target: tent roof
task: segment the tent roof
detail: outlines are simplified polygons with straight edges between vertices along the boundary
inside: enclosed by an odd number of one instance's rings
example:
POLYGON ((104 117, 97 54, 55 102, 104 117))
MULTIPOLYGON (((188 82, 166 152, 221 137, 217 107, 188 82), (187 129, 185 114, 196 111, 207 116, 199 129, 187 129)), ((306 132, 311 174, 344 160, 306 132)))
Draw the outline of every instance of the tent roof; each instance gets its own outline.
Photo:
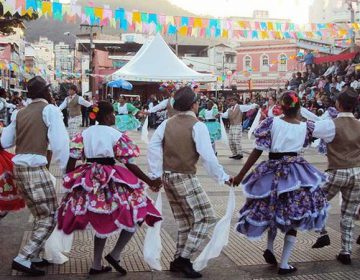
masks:
POLYGON ((134 57, 123 67, 112 74, 110 78, 111 80, 122 79, 129 81, 163 82, 168 81, 180 82, 185 81, 210 82, 216 81, 216 76, 209 74, 202 74, 195 71, 189 67, 175 55, 163 39, 159 33, 152 40, 144 44, 134 57))

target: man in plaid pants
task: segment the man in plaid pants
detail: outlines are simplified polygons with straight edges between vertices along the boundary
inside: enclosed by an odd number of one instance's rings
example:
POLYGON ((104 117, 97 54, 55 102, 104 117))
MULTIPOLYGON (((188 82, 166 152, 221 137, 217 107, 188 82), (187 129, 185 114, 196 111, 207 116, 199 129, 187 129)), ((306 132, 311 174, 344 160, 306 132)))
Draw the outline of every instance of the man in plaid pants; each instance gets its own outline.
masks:
POLYGON ((172 272, 182 272, 187 278, 198 278, 202 275, 194 270, 190 260, 198 250, 201 244, 207 236, 210 228, 216 223, 215 215, 209 200, 196 175, 196 165, 200 156, 205 168, 219 183, 227 182, 230 178, 224 171, 213 152, 209 134, 206 126, 195 117, 199 107, 197 96, 190 87, 185 87, 178 90, 174 97, 174 107, 179 113, 162 123, 155 132, 149 145, 148 154, 148 161, 151 178, 162 178, 165 191, 178 226, 177 247, 173 262, 169 265, 172 272))
POLYGON ((47 150, 50 143, 53 156, 55 162, 59 163, 62 168, 65 168, 69 155, 69 138, 63 122, 63 117, 59 109, 53 105, 49 104, 52 100, 50 93, 49 86, 44 79, 38 76, 28 81, 28 97, 33 100, 27 107, 19 111, 10 125, 3 130, 1 142, 3 148, 8 148, 16 145, 16 155, 13 159, 14 167, 14 178, 17 186, 21 192, 31 213, 34 217, 34 225, 30 238, 14 259, 12 265, 13 269, 26 273, 32 276, 40 276, 45 274, 45 272, 37 268, 48 264, 48 262, 39 258, 40 252, 45 242, 52 232, 56 224, 55 214, 58 206, 54 182, 51 179, 51 175, 46 166, 48 164, 47 155, 47 150))
POLYGON ((239 101, 237 96, 233 96, 230 100, 230 107, 223 115, 222 113, 222 118, 229 119, 230 124, 229 135, 229 144, 231 151, 233 155, 229 158, 239 160, 243 158, 242 149, 242 125, 243 113, 256 108, 259 106, 257 104, 245 105, 239 105, 238 102, 239 101))
MULTIPOLYGON (((340 228, 341 226, 341 253, 337 256, 337 260, 344 264, 351 264, 352 241, 353 219, 360 202, 360 122, 354 117, 353 112, 357 105, 358 101, 358 94, 350 88, 342 91, 336 102, 336 106, 339 112, 338 117, 332 120, 324 120, 315 123, 313 135, 315 137, 324 139, 327 144, 328 170, 328 178, 324 188, 327 193, 328 200, 331 200, 340 191, 342 196, 340 228)), ((322 234, 312 248, 319 248, 330 245, 330 239, 325 229, 323 229, 322 234)))

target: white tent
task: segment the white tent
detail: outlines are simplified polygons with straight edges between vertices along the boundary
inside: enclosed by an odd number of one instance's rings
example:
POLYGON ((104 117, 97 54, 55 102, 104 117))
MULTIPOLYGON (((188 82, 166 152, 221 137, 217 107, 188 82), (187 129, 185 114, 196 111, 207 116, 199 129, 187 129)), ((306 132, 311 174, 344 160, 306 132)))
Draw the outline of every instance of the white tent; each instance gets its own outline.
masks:
POLYGON ((108 80, 112 80, 123 79, 129 81, 163 82, 169 81, 180 82, 186 81, 207 82, 211 82, 216 81, 216 76, 209 74, 202 74, 195 71, 190 68, 176 56, 163 39, 161 35, 157 34, 151 41, 144 44, 134 57, 123 67, 108 77, 108 80))

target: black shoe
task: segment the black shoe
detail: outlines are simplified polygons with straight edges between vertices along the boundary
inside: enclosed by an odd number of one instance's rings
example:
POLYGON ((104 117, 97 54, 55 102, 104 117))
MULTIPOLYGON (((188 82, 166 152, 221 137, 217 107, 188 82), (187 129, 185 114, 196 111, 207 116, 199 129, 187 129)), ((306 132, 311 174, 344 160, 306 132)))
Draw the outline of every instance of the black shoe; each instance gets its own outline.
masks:
POLYGON ((110 268, 112 267, 104 266, 99 270, 92 268, 89 270, 89 275, 95 275, 111 272, 112 269, 110 268))
POLYGON ((0 212, 0 220, 7 216, 8 212, 6 211, 2 212, 0 212))
POLYGON ((312 248, 322 248, 326 246, 329 246, 330 244, 330 239, 328 235, 326 235, 328 234, 324 235, 318 238, 314 245, 313 244, 312 248))
POLYGON ((27 267, 15 261, 13 261, 12 264, 12 269, 17 270, 17 271, 25 273, 31 276, 43 276, 45 275, 45 271, 40 270, 33 266, 35 265, 31 264, 30 268, 27 267))
POLYGON ((350 254, 343 254, 339 253, 341 254, 337 255, 336 259, 340 262, 345 265, 350 265, 351 263, 351 259, 350 254))
POLYGON ((50 265, 52 264, 45 259, 41 259, 43 260, 39 262, 32 262, 32 264, 38 267, 45 267, 50 265))
POLYGON ((241 160, 243 157, 243 155, 238 155, 233 158, 233 159, 237 160, 241 160))
POLYGON ((268 249, 264 251, 263 256, 265 260, 268 264, 277 265, 278 262, 277 262, 276 258, 273 253, 269 250, 268 249))
POLYGON ((118 272, 122 275, 126 275, 127 273, 127 272, 124 268, 119 265, 120 261, 116 261, 109 253, 105 258, 112 267, 118 272))
POLYGON ((231 159, 233 159, 239 155, 234 155, 229 157, 231 159))
POLYGON ((174 261, 170 263, 170 271, 173 272, 182 272, 185 276, 187 278, 193 278, 191 279, 197 278, 201 278, 202 276, 202 274, 194 270, 191 261, 190 263, 190 259, 186 259, 181 257, 179 257, 174 260, 174 261))
POLYGON ((290 268, 288 269, 279 268, 278 273, 280 275, 284 275, 293 273, 297 271, 297 268, 295 267, 290 266, 290 268))
POLYGON ((359 246, 360 244, 360 234, 359 237, 358 237, 356 242, 359 246))

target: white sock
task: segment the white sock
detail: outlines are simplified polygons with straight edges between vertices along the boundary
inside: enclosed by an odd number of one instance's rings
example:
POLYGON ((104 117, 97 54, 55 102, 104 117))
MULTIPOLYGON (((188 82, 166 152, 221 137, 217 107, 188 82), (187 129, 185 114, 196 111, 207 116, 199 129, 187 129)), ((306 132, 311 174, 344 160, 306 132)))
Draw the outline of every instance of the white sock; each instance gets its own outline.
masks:
POLYGON ((14 258, 14 261, 26 267, 30 268, 31 266, 31 261, 20 257, 18 256, 14 258))
POLYGON ((280 268, 285 269, 289 269, 290 267, 288 263, 291 253, 296 241, 296 237, 292 235, 286 235, 284 239, 284 245, 281 260, 280 268))
POLYGON ((269 230, 267 234, 267 249, 273 253, 273 246, 276 235, 276 233, 274 234, 269 230))

